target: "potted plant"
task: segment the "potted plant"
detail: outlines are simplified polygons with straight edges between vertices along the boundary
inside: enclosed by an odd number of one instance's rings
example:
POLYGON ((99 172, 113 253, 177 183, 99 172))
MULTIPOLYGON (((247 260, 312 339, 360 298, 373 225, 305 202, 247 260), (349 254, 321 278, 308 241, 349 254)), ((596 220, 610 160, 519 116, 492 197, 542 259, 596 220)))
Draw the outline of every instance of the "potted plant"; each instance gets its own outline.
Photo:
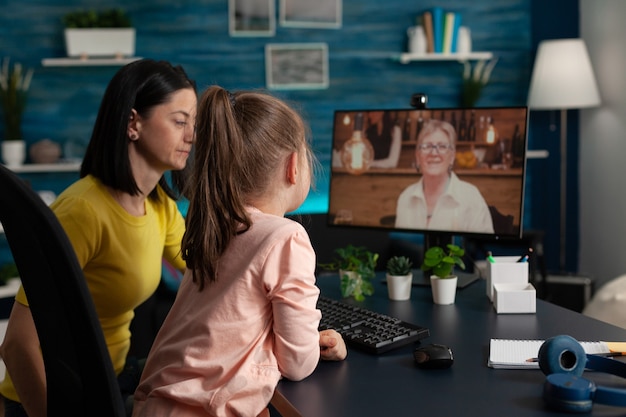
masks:
POLYGON ((386 278, 389 298, 393 300, 407 300, 410 298, 412 283, 412 262, 407 256, 393 256, 386 263, 387 273, 386 278))
POLYGON ((433 299, 436 304, 453 304, 455 300, 456 288, 458 277, 452 273, 455 266, 465 270, 465 265, 462 259, 465 253, 465 250, 454 244, 446 244, 446 251, 442 247, 436 246, 431 247, 426 251, 421 269, 425 272, 430 271, 431 273, 430 279, 433 299))
POLYGON ((23 139, 21 129, 22 119, 33 74, 33 69, 24 70, 21 64, 17 62, 11 66, 9 57, 4 57, 0 73, 0 102, 4 125, 4 139, 2 142, 2 156, 5 163, 9 166, 19 166, 24 162, 26 154, 25 151, 25 143, 23 139))
POLYGON ((103 11, 83 10, 71 12, 64 15, 63 20, 67 55, 71 57, 79 57, 86 59, 92 56, 121 58, 125 56, 135 56, 135 29, 131 27, 131 20, 123 9, 108 9, 103 11))
POLYGON ((365 297, 373 294, 374 290, 371 280, 375 275, 375 268, 379 255, 368 250, 364 247, 360 246, 347 245, 346 247, 335 249, 337 256, 332 262, 319 264, 320 268, 328 270, 338 271, 340 276, 341 295, 345 298, 352 296, 356 301, 363 301, 365 297))

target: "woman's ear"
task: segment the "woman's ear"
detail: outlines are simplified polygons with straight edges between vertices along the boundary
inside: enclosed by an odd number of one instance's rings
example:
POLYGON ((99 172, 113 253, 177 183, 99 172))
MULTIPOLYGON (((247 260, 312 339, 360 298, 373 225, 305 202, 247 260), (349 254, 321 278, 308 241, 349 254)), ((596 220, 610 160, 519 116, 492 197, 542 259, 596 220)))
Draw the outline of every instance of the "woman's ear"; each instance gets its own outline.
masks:
POLYGON ((290 185, 295 185, 297 181, 298 169, 298 161, 299 163, 298 153, 293 152, 288 156, 287 163, 287 168, 286 177, 290 185))
POLYGON ((131 109, 131 113, 129 117, 127 129, 127 135, 130 140, 134 141, 139 139, 139 135, 140 125, 138 113, 135 109, 131 109))

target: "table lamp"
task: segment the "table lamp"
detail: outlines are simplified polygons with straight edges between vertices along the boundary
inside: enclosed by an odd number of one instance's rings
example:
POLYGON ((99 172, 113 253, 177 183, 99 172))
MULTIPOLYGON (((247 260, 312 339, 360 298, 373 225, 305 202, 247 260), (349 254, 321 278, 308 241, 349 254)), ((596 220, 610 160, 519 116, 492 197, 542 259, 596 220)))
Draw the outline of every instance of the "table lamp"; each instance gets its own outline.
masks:
POLYGON ((529 89, 528 106, 531 110, 561 110, 560 125, 561 168, 560 183, 561 192, 560 199, 560 265, 561 271, 565 271, 566 257, 566 194, 567 180, 566 176, 567 160, 567 110, 585 108, 600 105, 600 98, 588 53, 584 41, 580 39, 544 40, 539 44, 529 89))

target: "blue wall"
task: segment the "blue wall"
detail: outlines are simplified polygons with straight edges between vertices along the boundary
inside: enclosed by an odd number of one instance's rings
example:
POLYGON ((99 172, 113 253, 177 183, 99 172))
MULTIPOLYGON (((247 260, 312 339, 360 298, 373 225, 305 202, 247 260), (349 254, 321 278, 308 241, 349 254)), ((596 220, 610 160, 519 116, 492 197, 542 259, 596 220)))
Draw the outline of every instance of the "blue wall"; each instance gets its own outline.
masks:
MULTIPOLYGON (((264 49, 265 43, 326 42, 329 48, 330 85, 328 89, 304 91, 282 91, 277 94, 300 105, 312 128, 315 149, 324 166, 329 166, 332 117, 334 109, 386 107, 391 108, 408 107, 411 93, 418 92, 428 93, 430 108, 457 106, 462 66, 455 62, 415 62, 404 65, 392 60, 391 56, 406 50, 406 30, 421 12, 435 6, 459 12, 472 33, 474 50, 491 51, 500 59, 477 106, 525 105, 534 51, 531 12, 535 0, 478 0, 471 2, 460 0, 408 2, 404 0, 343 0, 343 26, 339 29, 296 29, 277 26, 275 37, 230 37, 228 31, 228 0, 189 0, 178 2, 159 0, 127 2, 107 1, 49 0, 45 2, 30 0, 5 0, 0 2, 0 56, 8 56, 36 69, 24 122, 24 134, 29 144, 46 137, 63 144, 67 141, 84 142, 88 140, 103 90, 118 67, 41 67, 41 59, 65 56, 61 20, 65 13, 80 8, 124 7, 130 15, 137 32, 136 55, 167 60, 182 65, 197 82, 200 90, 211 84, 219 84, 229 89, 263 88, 265 84, 264 49)), ((524 227, 542 227, 543 211, 541 197, 527 188, 524 227)), ((74 179, 72 175, 30 177, 34 187, 52 189, 58 192, 74 179)), ((321 212, 326 210, 327 177, 321 174, 318 190, 305 204, 304 211, 321 212)), ((549 161, 529 161, 528 186, 534 185, 533 170, 542 170, 549 161)), ((530 134, 529 149, 544 148, 530 134)))

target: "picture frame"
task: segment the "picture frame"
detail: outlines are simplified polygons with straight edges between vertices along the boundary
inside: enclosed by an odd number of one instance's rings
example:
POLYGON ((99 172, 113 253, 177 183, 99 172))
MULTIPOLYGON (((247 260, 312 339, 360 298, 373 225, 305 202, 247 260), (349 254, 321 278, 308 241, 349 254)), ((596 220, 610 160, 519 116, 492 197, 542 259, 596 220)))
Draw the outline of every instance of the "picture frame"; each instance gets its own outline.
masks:
POLYGON ((266 44, 265 51, 266 75, 266 85, 269 90, 290 90, 323 89, 328 88, 329 84, 328 51, 328 45, 324 43, 294 43, 290 44, 266 44))
POLYGON ((342 0, 316 0, 315 2, 308 0, 280 0, 279 21, 280 25, 286 27, 313 28, 336 29, 341 28, 342 24, 342 0))
POLYGON ((275 35, 276 29, 276 25, 275 0, 229 0, 229 35, 232 37, 270 37, 275 35))

